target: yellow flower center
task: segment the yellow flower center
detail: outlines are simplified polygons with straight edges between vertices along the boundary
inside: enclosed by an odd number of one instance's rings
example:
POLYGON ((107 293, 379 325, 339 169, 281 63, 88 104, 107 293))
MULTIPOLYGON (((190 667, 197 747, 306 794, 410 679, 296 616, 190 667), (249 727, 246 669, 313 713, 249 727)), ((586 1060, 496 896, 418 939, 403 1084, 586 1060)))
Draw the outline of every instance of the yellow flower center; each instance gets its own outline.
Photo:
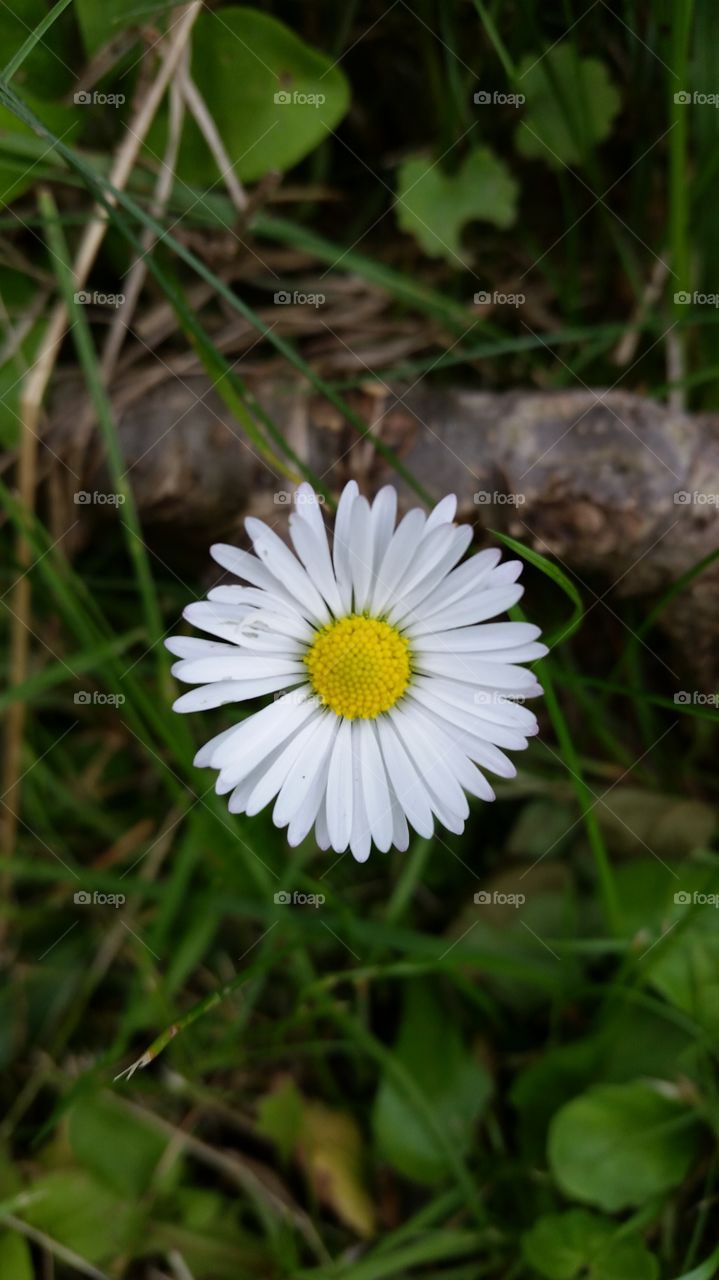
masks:
POLYGON ((338 715, 351 719, 359 718, 370 719, 391 708, 407 689, 410 676, 410 656, 408 642, 396 629, 383 620, 352 614, 331 623, 321 629, 305 656, 312 687, 321 700, 338 715))

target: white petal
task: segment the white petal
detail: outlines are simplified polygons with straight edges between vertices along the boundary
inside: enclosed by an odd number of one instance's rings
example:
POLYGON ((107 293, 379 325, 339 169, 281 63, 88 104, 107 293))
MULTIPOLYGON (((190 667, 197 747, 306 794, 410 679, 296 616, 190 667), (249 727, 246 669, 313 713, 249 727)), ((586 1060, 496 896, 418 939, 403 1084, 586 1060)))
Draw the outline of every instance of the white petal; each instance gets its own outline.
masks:
POLYGON ((362 780, 362 767, 360 755, 360 739, 359 735, 360 721, 355 721, 351 723, 352 751, 353 799, 352 812, 352 824, 349 844, 352 855, 357 862, 365 862, 369 857, 371 846, 371 831, 364 800, 362 780))
POLYGON ((440 717, 450 736, 452 725, 461 728, 495 745, 512 750, 524 750, 528 745, 526 735, 515 729, 479 716, 475 708, 469 710, 445 701, 433 691, 431 680, 426 685, 415 679, 408 695, 440 717))
POLYGON ((271 766, 265 770, 248 797, 245 810, 248 816, 253 816, 262 810, 279 792, 296 760, 311 747, 314 738, 320 727, 320 722, 323 716, 319 709, 300 730, 287 742, 271 766))
POLYGON ((218 641, 205 640, 199 637, 178 635, 166 638, 163 643, 170 653, 180 658, 190 658, 198 656, 223 655, 237 654, 236 646, 218 641))
POLYGON ((327 825, 326 808, 326 796, 323 794, 317 815, 315 827, 315 839, 319 849, 325 852, 330 846, 330 839, 327 825))
POLYGON ((355 481, 351 480, 345 486, 339 499, 335 520, 333 547, 333 564, 344 611, 348 613, 352 607, 352 582, 349 553, 349 547, 351 528, 351 513, 359 491, 355 481))
POLYGON ((424 514, 418 509, 413 509, 404 516, 392 537, 377 574, 370 607, 373 613, 381 614, 385 606, 393 597, 399 584, 403 579, 411 563, 425 523, 424 514))
POLYGON ((193 761, 194 766, 198 768, 207 767, 211 767, 212 763, 212 758, 216 750, 233 735, 238 726, 233 724, 231 727, 223 731, 211 739, 200 748, 196 754, 193 761))
POLYGON ((303 613, 324 625, 331 619, 326 605, 304 568, 278 535, 263 522, 254 517, 246 517, 245 525, 257 555, 275 577, 279 579, 295 599, 301 603, 303 613))
MULTIPOLYGON (((432 598, 437 589, 467 549, 472 537, 472 529, 465 525, 457 529, 443 529, 438 532, 449 535, 446 549, 422 575, 420 579, 411 591, 403 591, 388 615, 394 623, 405 626, 418 619, 425 601, 432 598)), ((422 549, 426 545, 423 540, 422 549)))
POLYGON ((463 821, 468 815, 469 809, 466 797, 454 774, 443 758, 437 744, 437 736, 433 735, 427 716, 414 704, 407 702, 403 711, 396 705, 388 713, 395 726, 406 749, 426 785, 432 806, 437 811, 434 800, 447 807, 463 821))
POLYGON ((508 584, 516 582, 522 571, 524 563, 520 560, 502 562, 494 571, 492 585, 499 584, 508 584))
POLYGON ((493 663, 467 654, 449 654, 434 653, 422 655, 415 654, 413 660, 414 669, 420 673, 445 677, 450 679, 455 678, 487 687, 502 689, 523 689, 532 685, 535 680, 534 673, 520 666, 515 667, 504 663, 493 663))
MULTIPOLYGON (((452 738, 456 744, 471 760, 503 778, 515 778, 516 768, 510 759, 500 750, 485 739, 480 730, 472 732, 453 725, 452 730, 452 738)), ((422 712, 438 729, 446 730, 446 723, 442 717, 425 708, 422 712)), ((443 790, 440 798, 448 799, 443 790)), ((412 751, 415 747, 414 737, 412 743, 412 751)), ((452 801, 452 808, 456 810, 456 805, 452 801)), ((432 736, 431 731, 426 731, 432 736)))
POLYGON ((222 605, 202 601, 188 604, 183 611, 183 617, 197 628, 227 641, 235 642, 250 611, 250 606, 230 605, 222 605))
POLYGON ((423 686, 442 699, 469 712, 499 724, 515 727, 525 736, 529 736, 537 731, 537 721, 531 710, 510 700, 507 696, 455 680, 447 680, 440 677, 427 677, 417 676, 415 686, 423 686))
POLYGON ((351 721, 341 720, 329 765, 327 788, 327 811, 328 827, 332 848, 337 852, 343 852, 347 847, 352 829, 353 787, 352 747, 351 721))
POLYGON ((393 486, 389 485, 380 489, 376 495, 371 507, 371 528, 373 548, 372 564, 373 568, 373 584, 395 527, 397 507, 397 492, 393 486))
POLYGON ((433 832, 433 823, 432 812, 426 787, 406 751, 393 725, 387 716, 383 715, 377 718, 376 722, 382 755, 395 796, 409 823, 421 836, 430 837, 433 832))
POLYGON ((506 585, 480 592, 474 597, 470 596, 464 601, 449 608, 428 614, 419 622, 413 623, 407 630, 407 634, 412 638, 432 632, 438 632, 445 628, 450 629, 480 622, 504 612, 515 604, 521 598, 524 588, 520 585, 506 585))
MULTIPOLYGON (((286 604, 297 607, 297 603, 278 578, 273 575, 267 566, 251 553, 242 549, 226 544, 219 543, 211 546, 210 552, 216 562, 232 574, 280 599, 286 604)), ((235 586, 222 586, 214 589, 216 591, 237 591, 242 589, 235 586)))
POLYGON ((489 548, 472 556, 452 571, 425 605, 417 608, 418 619, 435 611, 445 610, 468 595, 474 597, 480 590, 485 588, 501 557, 501 551, 496 548, 489 548))
POLYGON ((446 652, 463 652, 501 649, 505 644, 508 649, 521 646, 536 640, 541 633, 539 627, 528 623, 510 622, 491 623, 427 634, 418 645, 416 651, 423 652, 437 651, 446 652))
MULTIPOLYGON (((259 736, 274 736, 276 742, 282 743, 286 736, 283 729, 295 706, 306 705, 308 715, 317 708, 317 702, 309 686, 278 697, 252 716, 247 717, 233 728, 225 741, 218 741, 210 762, 216 769, 222 769, 233 760, 238 749, 244 749, 248 742, 259 736)), ((298 723, 292 723, 292 732, 298 727, 298 723)))
POLYGON ((230 741, 221 747, 216 757, 224 757, 227 761, 222 766, 216 784, 217 794, 222 794, 232 789, 248 775, 263 758, 294 736, 308 718, 316 713, 316 702, 312 700, 292 703, 285 698, 277 701, 254 717, 254 731, 230 741))
POLYGON ((451 494, 443 497, 437 505, 432 510, 427 519, 423 539, 435 528, 442 524, 451 523, 454 519, 456 513, 457 503, 456 495, 451 494))
POLYGON ((214 683, 222 681, 236 681, 240 682, 268 677, 282 676, 306 678, 307 672, 305 664, 291 657, 281 657, 255 656, 235 650, 232 656, 215 655, 206 657, 183 659, 173 664, 172 675, 186 683, 214 683))
POLYGON ((353 588, 354 609, 358 612, 364 611, 368 603, 372 583, 373 557, 371 533, 371 514, 369 504, 364 496, 358 496, 353 506, 351 516, 351 527, 349 547, 349 559, 353 588))
POLYGON ((328 772, 339 723, 337 717, 327 716, 323 732, 326 737, 314 763, 314 772, 303 797, 293 813, 288 826, 287 841, 293 848, 306 838, 319 812, 321 806, 326 806, 326 797, 328 772))
POLYGON ((373 841, 381 851, 386 852, 392 843, 393 819, 389 786, 384 764, 376 735, 376 727, 371 721, 360 721, 357 726, 358 734, 364 804, 373 841))
POLYGON ((407 820, 394 792, 392 788, 390 792, 391 797, 393 829, 392 832, 392 845, 401 851, 405 851, 409 845, 409 830, 407 820))
POLYGON ((293 513, 289 520, 290 535, 297 554, 329 607, 337 617, 342 611, 342 601, 335 577, 324 528, 320 521, 321 529, 319 535, 309 521, 297 513, 293 513))
POLYGON ((460 786, 465 790, 483 800, 488 801, 494 800, 495 796, 491 786, 457 743, 454 731, 455 726, 440 714, 436 714, 418 698, 411 697, 411 702, 419 704, 417 708, 425 733, 439 750, 443 760, 454 774, 460 786))
POLYGON ((307 677, 306 673, 296 676, 285 676, 264 677, 252 680, 227 680, 200 686, 180 696, 173 704, 173 710, 184 713, 208 709, 269 694, 301 683, 307 677))

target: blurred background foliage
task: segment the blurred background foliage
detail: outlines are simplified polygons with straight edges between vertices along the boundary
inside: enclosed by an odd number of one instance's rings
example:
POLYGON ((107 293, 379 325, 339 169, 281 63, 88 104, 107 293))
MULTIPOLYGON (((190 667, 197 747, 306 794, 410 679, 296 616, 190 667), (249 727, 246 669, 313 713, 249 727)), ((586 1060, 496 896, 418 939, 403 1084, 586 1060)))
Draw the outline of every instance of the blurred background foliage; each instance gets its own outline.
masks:
POLYGON ((110 221, 87 287, 115 296, 144 248, 146 270, 124 345, 126 383, 191 350, 279 477, 296 472, 285 442, 255 410, 240 379, 247 348, 226 335, 239 316, 251 334, 253 370, 276 378, 292 367, 346 410, 344 395, 373 373, 492 388, 614 385, 696 410, 718 408, 717 309, 682 300, 719 282, 717 108, 685 95, 719 95, 719 26, 711 0, 606 1, 438 0, 182 7, 117 0, 17 0, 0 8, 0 298, 0 435, 4 448, 3 672, 12 676, 13 588, 20 573, 33 586, 29 668, 0 695, 4 714, 24 707, 18 788, 2 853, 4 982, 0 994, 4 1118, 0 1125, 0 1277, 193 1280, 290 1277, 607 1280, 711 1280, 716 1274, 718 966, 715 709, 675 703, 661 639, 636 631, 646 612, 629 600, 580 620, 595 604, 558 566, 533 555, 526 608, 561 641, 538 667, 547 692, 541 734, 491 808, 476 806, 462 838, 444 832, 361 866, 305 846, 291 853, 267 816, 232 817, 191 764, 195 746, 227 723, 221 711, 200 727, 171 715, 172 688, 161 638, 207 583, 146 547, 118 450, 115 418, 100 360, 113 316, 75 300, 70 266, 100 200, 110 221), (81 370, 123 506, 101 536, 66 557, 44 500, 34 513, 15 496, 6 464, 23 437, 22 391, 64 296, 70 320, 55 373, 81 370), (347 327, 339 344, 292 312, 270 320, 278 278, 284 287, 340 289, 347 327), (153 109, 122 184, 110 181, 174 36, 190 12, 182 60, 153 109), (374 340, 352 333, 356 289, 384 299, 374 340), (164 301, 170 320, 147 344, 141 324, 164 301), (173 86, 181 75, 196 89, 173 124, 173 86), (473 303, 475 293, 526 297, 523 306, 473 303))

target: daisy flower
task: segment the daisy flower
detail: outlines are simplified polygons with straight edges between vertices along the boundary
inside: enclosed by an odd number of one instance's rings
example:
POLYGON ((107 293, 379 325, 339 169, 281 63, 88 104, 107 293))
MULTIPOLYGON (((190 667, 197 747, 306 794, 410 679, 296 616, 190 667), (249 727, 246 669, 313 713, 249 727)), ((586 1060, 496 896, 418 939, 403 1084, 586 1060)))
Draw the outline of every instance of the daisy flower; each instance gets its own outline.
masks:
POLYGON ((288 829, 288 844, 297 845, 314 829, 317 845, 367 860, 371 847, 407 849, 410 828, 428 838, 436 820, 452 832, 461 833, 469 812, 467 794, 488 801, 495 797, 484 770, 508 779, 517 772, 503 749, 523 749, 538 727, 534 714, 520 702, 542 692, 532 672, 519 665, 546 654, 536 626, 519 622, 488 622, 519 601, 521 561, 500 562, 499 549, 483 550, 459 564, 472 539, 472 527, 453 523, 457 498, 445 497, 429 514, 411 509, 396 526, 397 493, 390 485, 379 491, 371 505, 351 480, 340 495, 331 550, 317 497, 308 484, 300 485, 288 527, 295 554, 268 525, 253 517, 245 521, 255 554, 222 543, 211 547, 214 560, 245 584, 214 587, 206 600, 188 605, 183 616, 214 640, 175 635, 165 643, 180 660, 172 668, 178 679, 200 686, 178 697, 173 709, 187 713, 274 694, 274 700, 213 738, 196 754, 195 765, 217 769, 216 791, 229 796, 229 811, 254 815, 274 801, 273 822, 288 829))

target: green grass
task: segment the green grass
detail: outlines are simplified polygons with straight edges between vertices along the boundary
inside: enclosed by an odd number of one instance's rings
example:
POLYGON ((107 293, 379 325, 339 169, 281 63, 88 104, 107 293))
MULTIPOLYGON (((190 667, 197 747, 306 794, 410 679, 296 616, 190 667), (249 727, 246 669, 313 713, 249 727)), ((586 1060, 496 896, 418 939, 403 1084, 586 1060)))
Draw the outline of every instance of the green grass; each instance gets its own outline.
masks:
MULTIPOLYGON (((128 269, 146 231, 155 235, 141 307, 165 298, 176 316, 175 351, 194 349, 231 415, 278 478, 306 476, 333 502, 337 487, 307 465, 259 401, 236 359, 219 350, 211 328, 218 313, 252 324, 263 357, 334 407, 353 441, 369 442, 421 502, 428 496, 403 459, 359 415, 351 393, 369 377, 497 388, 607 386, 620 376, 611 353, 631 325, 639 342, 622 387, 662 400, 670 388, 663 334, 675 322, 682 355, 680 384, 693 410, 716 406, 716 314, 672 303, 675 290, 715 288, 716 232, 706 212, 717 192, 715 113, 674 103, 677 87, 712 89, 718 32, 707 2, 622 9, 491 3, 300 10, 263 6, 346 70, 354 112, 284 180, 310 192, 281 210, 257 208, 241 235, 257 251, 291 251, 305 272, 383 292, 389 317, 427 337, 417 352, 360 374, 326 373, 309 343, 284 336, 260 314, 275 279, 230 284, 205 247, 236 215, 224 191, 178 177, 163 216, 150 211, 155 165, 145 152, 123 192, 109 186, 110 155, 123 137, 122 120, 88 108, 71 140, 38 123, 39 102, 64 102, 90 61, 82 39, 88 8, 62 0, 43 15, 23 0, 6 36, 0 171, 9 181, 41 157, 31 183, 1 216, 3 322, 18 323, 38 287, 67 304, 69 328, 57 365, 82 375, 112 486, 125 500, 114 523, 67 558, 42 487, 34 512, 20 504, 9 473, 0 478, 4 549, 1 711, 25 705, 17 840, 0 853, 8 981, 0 989, 0 1277, 202 1280, 478 1280, 573 1279, 553 1253, 574 1215, 575 1274, 603 1280, 711 1280, 719 1271, 711 1216, 717 1176, 717 857, 714 705, 675 703, 662 618, 719 556, 708 554, 656 598, 603 605, 559 563, 500 533, 491 536, 526 559, 524 614, 541 622, 552 651, 536 668, 545 689, 539 734, 492 806, 474 805, 463 837, 442 831, 362 865, 317 851, 311 839, 292 852, 267 816, 231 816, 192 756, 232 713, 179 717, 163 638, 207 587, 201 569, 160 558, 134 504, 112 400, 99 374, 103 331, 75 301, 71 262, 96 200, 111 222, 95 271, 99 288, 128 269), (424 150, 453 173, 479 109, 481 140, 506 161, 521 190, 515 226, 467 225, 468 271, 426 257, 397 229, 391 207, 398 163, 424 150), (516 150, 517 113, 472 105, 473 89, 517 90, 523 58, 558 43, 571 28, 579 55, 604 60, 623 100, 607 138, 593 137, 588 100, 576 106, 554 71, 548 77, 553 112, 582 159, 556 171, 516 150), (8 683, 18 536, 31 547, 31 662, 20 684, 8 683), (472 293, 523 277, 533 312, 477 318, 472 293), (612 1138, 598 1155, 587 1123, 562 1155, 555 1138, 580 1096, 612 1138), (667 255, 674 274, 657 306, 636 312, 657 256, 667 255), (195 311, 189 290, 199 279, 212 290, 212 306, 195 311), (523 897, 517 905, 475 903, 478 890, 523 897), (279 892, 321 896, 321 905, 277 903, 279 892), (617 1186, 645 1184, 649 1188, 616 1200, 617 1186), (662 1113, 642 1130, 643 1106, 662 1113), (41 132, 15 135, 14 119, 41 132)), ((8 448, 16 445, 24 352, 1 368, 0 423, 8 448)), ((139 25, 133 46, 108 64, 101 87, 138 91, 139 25)), ((118 12, 112 31, 151 19, 140 9, 118 12)), ((210 564, 203 545, 186 562, 210 564)))

